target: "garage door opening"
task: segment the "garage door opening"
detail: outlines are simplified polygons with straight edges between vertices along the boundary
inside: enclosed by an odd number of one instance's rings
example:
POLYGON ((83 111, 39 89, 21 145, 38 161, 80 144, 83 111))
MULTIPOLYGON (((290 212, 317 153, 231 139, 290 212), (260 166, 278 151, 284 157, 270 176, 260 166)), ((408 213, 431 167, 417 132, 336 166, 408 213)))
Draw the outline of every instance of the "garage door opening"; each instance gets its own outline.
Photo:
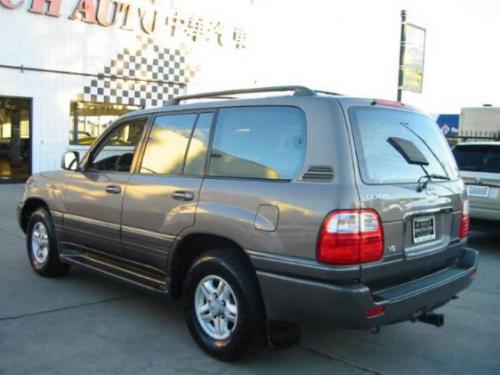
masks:
POLYGON ((0 183, 9 182, 23 182, 30 176, 31 170, 31 99, 0 97, 0 183))

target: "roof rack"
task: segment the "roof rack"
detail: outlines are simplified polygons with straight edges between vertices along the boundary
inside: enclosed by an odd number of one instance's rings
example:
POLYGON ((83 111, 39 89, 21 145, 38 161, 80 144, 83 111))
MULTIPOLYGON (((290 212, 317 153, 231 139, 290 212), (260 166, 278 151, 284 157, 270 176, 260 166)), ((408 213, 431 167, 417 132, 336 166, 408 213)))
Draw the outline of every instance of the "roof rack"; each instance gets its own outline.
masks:
POLYGON ((342 95, 342 94, 334 92, 327 91, 321 90, 314 90, 315 93, 321 94, 334 96, 338 96, 342 95))
MULTIPOLYGON (((275 86, 273 87, 254 88, 246 89, 241 89, 212 92, 189 95, 181 96, 175 98, 167 102, 167 105, 179 105, 181 101, 193 99, 202 99, 206 98, 221 99, 234 99, 233 95, 257 93, 276 92, 293 91, 293 96, 316 96, 316 91, 310 89, 306 87, 300 86, 275 86)), ((333 95, 335 93, 327 93, 333 95)), ((320 93, 326 93, 325 91, 320 93)))

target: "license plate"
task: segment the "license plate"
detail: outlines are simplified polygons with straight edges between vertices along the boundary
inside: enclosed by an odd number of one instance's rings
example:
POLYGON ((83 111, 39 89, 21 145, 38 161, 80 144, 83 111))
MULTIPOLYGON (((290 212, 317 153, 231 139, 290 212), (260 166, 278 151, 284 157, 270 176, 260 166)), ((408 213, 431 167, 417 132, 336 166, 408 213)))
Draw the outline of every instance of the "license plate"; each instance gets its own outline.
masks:
POLYGON ((420 243, 426 241, 432 240, 436 238, 435 223, 435 216, 426 216, 422 217, 418 217, 413 219, 413 243, 420 243))
POLYGON ((472 185, 468 185, 467 188, 467 194, 472 197, 478 197, 487 198, 489 195, 489 187, 487 186, 472 185))

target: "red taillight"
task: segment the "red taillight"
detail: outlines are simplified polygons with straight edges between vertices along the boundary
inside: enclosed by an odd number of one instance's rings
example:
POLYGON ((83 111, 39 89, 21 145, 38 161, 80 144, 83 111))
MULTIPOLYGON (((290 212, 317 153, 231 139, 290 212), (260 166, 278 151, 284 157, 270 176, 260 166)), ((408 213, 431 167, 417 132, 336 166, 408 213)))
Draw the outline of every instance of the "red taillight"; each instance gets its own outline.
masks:
POLYGON ((374 306, 368 310, 366 314, 366 318, 373 318, 377 316, 381 315, 385 312, 385 308, 382 306, 374 306))
POLYGON ((468 236, 470 223, 469 200, 465 200, 463 203, 461 218, 460 225, 459 236, 460 238, 464 238, 468 236))
POLYGON ((317 258, 320 262, 332 264, 356 264, 375 261, 380 259, 383 254, 383 231, 380 217, 376 211, 372 210, 342 210, 331 212, 323 223, 319 237, 317 253, 317 258))

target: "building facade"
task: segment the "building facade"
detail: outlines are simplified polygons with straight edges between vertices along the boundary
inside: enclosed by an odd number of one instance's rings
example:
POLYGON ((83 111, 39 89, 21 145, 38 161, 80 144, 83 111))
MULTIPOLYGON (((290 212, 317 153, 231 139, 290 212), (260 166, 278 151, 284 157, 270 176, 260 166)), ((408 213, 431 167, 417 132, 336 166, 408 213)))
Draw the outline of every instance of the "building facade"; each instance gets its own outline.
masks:
POLYGON ((121 115, 135 109, 161 106, 174 96, 189 92, 250 84, 251 80, 248 74, 244 74, 249 38, 246 26, 252 4, 247 0, 217 0, 208 2, 199 0, 170 1, 136 0, 0 0, 0 182, 24 180, 32 173, 59 168, 61 155, 70 148, 84 153, 98 136, 121 115))

